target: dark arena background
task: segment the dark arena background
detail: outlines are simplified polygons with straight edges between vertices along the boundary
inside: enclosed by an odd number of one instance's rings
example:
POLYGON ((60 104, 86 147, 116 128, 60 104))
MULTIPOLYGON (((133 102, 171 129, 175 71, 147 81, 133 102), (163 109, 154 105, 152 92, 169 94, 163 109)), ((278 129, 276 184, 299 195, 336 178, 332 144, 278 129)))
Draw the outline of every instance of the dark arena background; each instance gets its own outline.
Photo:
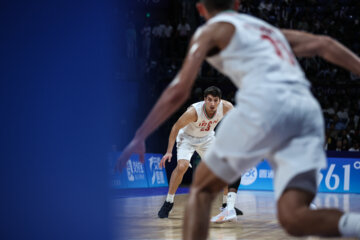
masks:
MULTIPOLYGON (((204 22, 195 9, 196 0, 66 1, 0 1, 1 44, 0 87, 1 124, 0 167, 1 204, 0 213, 0 240, 24 239, 50 240, 61 239, 103 239, 181 239, 183 213, 193 175, 200 158, 196 153, 191 160, 193 168, 189 168, 175 197, 175 205, 168 219, 159 219, 157 213, 165 199, 171 174, 176 165, 176 147, 171 160, 163 170, 158 167, 159 161, 166 151, 169 134, 174 123, 192 103, 203 100, 203 91, 212 84, 222 90, 224 99, 234 103, 236 89, 229 79, 205 63, 201 68, 189 99, 179 110, 147 139, 145 164, 141 164, 136 156, 131 157, 122 173, 113 173, 114 163, 167 85, 172 81, 182 64, 191 36, 204 22)), ((328 157, 328 168, 321 171, 322 177, 315 203, 319 207, 336 207, 346 211, 360 212, 360 77, 324 61, 318 57, 298 59, 312 86, 312 92, 321 105, 325 121, 326 143, 324 147, 328 157)), ((249 0, 243 1, 239 11, 262 19, 280 28, 295 29, 332 36, 360 56, 360 2, 356 0, 249 0)), ((245 174, 238 191, 236 205, 245 212, 236 222, 210 226, 210 239, 292 239, 280 226, 276 217, 276 206, 272 185, 273 171, 265 161, 245 174)), ((212 207, 211 217, 217 214, 221 205, 220 193, 212 207)))

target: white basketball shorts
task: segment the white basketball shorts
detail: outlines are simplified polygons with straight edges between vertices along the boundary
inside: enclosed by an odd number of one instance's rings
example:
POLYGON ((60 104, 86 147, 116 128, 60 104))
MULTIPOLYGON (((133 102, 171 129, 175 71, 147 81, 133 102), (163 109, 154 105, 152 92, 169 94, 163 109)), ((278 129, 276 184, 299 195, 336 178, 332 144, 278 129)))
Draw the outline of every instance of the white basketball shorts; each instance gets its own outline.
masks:
POLYGON ((186 132, 179 131, 179 133, 176 140, 177 142, 177 159, 180 160, 186 160, 190 161, 191 158, 195 151, 200 155, 201 159, 203 159, 206 152, 210 145, 213 141, 215 137, 213 133, 210 133, 209 135, 200 138, 191 136, 185 133, 186 132))
POLYGON ((276 199, 278 199, 290 181, 299 174, 326 167, 326 159, 324 149, 324 123, 320 106, 306 87, 300 86, 289 87, 285 86, 269 87, 262 86, 256 89, 248 90, 237 93, 236 97, 237 105, 224 118, 218 129, 216 138, 209 148, 205 156, 204 161, 209 168, 220 178, 228 183, 236 181, 241 175, 264 159, 268 159, 274 171, 274 186, 276 199))

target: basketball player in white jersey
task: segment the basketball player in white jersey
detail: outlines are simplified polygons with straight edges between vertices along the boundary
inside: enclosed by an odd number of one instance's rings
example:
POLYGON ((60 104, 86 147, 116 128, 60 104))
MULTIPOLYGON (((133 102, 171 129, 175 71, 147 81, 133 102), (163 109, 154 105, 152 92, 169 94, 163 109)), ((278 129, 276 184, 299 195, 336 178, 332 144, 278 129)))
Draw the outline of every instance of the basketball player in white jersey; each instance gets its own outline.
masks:
POLYGON ((205 59, 217 69, 229 77, 237 87, 242 89, 236 94, 236 104, 233 110, 227 114, 217 132, 217 136, 196 171, 185 213, 183 225, 183 239, 206 239, 208 234, 210 207, 215 196, 226 184, 235 180, 241 173, 254 166, 263 158, 267 158, 274 169, 274 189, 277 202, 277 216, 282 227, 290 234, 296 236, 310 235, 360 237, 360 213, 345 213, 336 209, 326 209, 310 210, 309 206, 315 195, 318 181, 316 172, 326 166, 326 157, 323 149, 324 137, 324 124, 321 108, 309 90, 310 85, 293 54, 303 57, 318 56, 332 63, 342 67, 360 76, 360 58, 340 43, 332 38, 293 30, 280 30, 255 17, 237 13, 231 9, 238 9, 239 0, 202 0, 197 6, 199 12, 208 22, 197 30, 190 43, 189 50, 180 72, 164 92, 119 159, 119 168, 124 165, 132 153, 144 154, 145 150, 144 140, 180 106, 187 99, 200 67, 205 59))
MULTIPOLYGON (((206 151, 215 138, 215 134, 214 129, 221 120, 225 114, 233 108, 233 105, 229 102, 220 98, 222 94, 220 89, 214 86, 211 86, 204 90, 204 100, 191 105, 187 110, 177 121, 172 128, 169 138, 167 151, 161 160, 159 166, 164 168, 166 161, 171 161, 172 155, 172 150, 176 139, 177 145, 177 165, 172 174, 170 180, 168 193, 165 201, 158 213, 159 218, 167 218, 173 206, 175 193, 182 180, 184 175, 189 167, 191 167, 190 160, 195 150, 202 159, 206 151)), ((231 191, 228 193, 229 197, 229 208, 223 213, 230 213, 225 216, 226 220, 232 220, 236 219, 236 211, 240 216, 241 211, 235 208, 236 192, 231 191)))

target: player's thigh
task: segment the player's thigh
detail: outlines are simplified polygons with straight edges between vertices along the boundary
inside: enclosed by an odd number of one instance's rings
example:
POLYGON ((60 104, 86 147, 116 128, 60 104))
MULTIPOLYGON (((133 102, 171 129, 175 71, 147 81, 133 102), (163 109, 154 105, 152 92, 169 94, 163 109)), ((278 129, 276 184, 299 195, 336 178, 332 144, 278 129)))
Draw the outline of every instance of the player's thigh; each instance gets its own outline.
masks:
POLYGON ((191 158, 195 151, 195 146, 187 141, 184 140, 182 141, 177 142, 177 160, 186 160, 190 162, 191 158))
POLYGON ((212 143, 215 139, 215 136, 210 136, 208 139, 201 144, 200 144, 196 147, 196 151, 199 155, 201 159, 204 159, 206 151, 208 150, 212 143))

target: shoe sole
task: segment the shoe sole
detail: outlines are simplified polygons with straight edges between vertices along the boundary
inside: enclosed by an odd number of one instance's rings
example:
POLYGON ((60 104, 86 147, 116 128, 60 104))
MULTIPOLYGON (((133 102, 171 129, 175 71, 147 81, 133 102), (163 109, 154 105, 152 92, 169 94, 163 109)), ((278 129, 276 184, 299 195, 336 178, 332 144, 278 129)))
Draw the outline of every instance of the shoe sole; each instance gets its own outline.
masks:
POLYGON ((237 222, 237 217, 233 218, 224 220, 223 218, 219 220, 215 221, 213 221, 210 223, 220 224, 228 222, 237 222))

